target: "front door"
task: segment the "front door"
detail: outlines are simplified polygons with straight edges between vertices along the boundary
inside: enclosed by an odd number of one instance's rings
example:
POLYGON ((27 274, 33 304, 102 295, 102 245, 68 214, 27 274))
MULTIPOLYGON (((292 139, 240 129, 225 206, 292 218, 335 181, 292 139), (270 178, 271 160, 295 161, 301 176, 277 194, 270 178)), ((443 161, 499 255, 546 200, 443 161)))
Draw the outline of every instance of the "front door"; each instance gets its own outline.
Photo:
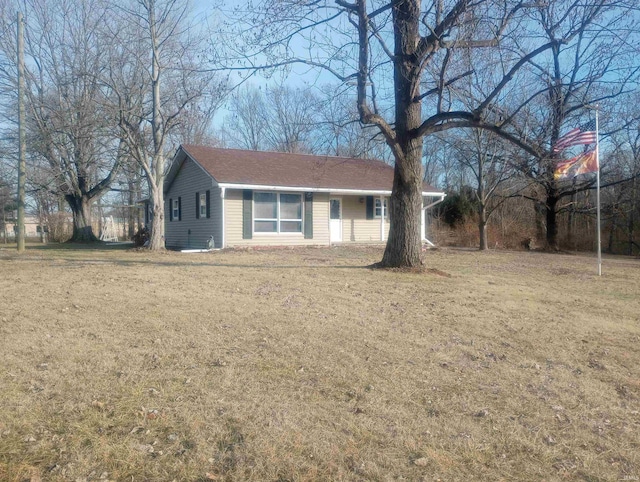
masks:
POLYGON ((342 242, 342 220, 341 199, 337 198, 331 198, 330 201, 330 242, 342 242))

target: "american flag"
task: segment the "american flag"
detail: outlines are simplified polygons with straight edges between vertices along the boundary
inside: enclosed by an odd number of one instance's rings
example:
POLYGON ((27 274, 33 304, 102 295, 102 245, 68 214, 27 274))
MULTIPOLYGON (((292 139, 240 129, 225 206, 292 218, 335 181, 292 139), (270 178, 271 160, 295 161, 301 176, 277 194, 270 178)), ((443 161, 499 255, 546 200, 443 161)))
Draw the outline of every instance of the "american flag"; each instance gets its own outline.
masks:
POLYGON ((558 139, 553 148, 553 152, 560 152, 569 147, 577 145, 584 145, 595 144, 597 139, 595 120, 592 120, 580 127, 571 130, 563 136, 558 139))

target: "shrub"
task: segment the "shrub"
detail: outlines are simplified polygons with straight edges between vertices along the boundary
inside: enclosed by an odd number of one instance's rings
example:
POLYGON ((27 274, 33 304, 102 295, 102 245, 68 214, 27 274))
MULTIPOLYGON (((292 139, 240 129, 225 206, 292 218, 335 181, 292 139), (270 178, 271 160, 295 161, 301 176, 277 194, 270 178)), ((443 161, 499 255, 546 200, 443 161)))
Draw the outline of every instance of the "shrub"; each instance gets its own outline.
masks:
POLYGON ((137 231, 133 237, 133 242, 135 247, 141 247, 146 246, 148 242, 150 237, 150 233, 148 227, 142 227, 137 231))

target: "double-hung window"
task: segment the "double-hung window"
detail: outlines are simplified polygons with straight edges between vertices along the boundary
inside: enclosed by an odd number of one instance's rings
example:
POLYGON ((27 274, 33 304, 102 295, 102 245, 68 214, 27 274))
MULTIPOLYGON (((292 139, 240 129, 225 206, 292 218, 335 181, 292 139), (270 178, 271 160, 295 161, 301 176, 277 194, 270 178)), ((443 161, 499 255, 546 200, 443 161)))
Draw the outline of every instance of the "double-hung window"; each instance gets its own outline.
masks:
POLYGON ((175 220, 179 220, 180 216, 180 212, 179 199, 174 199, 173 202, 173 212, 172 219, 175 220))
POLYGON ((206 193, 203 193, 199 194, 199 217, 204 219, 207 215, 206 197, 206 193))
POLYGON ((266 192, 256 192, 254 195, 254 232, 259 233, 302 233, 302 194, 297 194, 266 192))
MULTIPOLYGON (((376 218, 380 218, 381 216, 382 211, 381 204, 381 199, 377 197, 375 199, 375 204, 374 217, 376 218)), ((385 218, 389 218, 388 209, 388 202, 387 198, 384 198, 384 208, 385 218)))

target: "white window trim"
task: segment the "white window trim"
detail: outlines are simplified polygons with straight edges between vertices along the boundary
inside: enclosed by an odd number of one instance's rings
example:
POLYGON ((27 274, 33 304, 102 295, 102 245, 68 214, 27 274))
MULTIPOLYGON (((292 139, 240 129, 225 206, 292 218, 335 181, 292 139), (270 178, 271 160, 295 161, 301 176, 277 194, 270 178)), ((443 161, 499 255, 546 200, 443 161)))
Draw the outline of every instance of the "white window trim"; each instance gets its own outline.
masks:
POLYGON ((199 196, 199 217, 202 218, 206 218, 207 211, 206 208, 206 193, 200 193, 199 196))
POLYGON ((175 221, 179 220, 179 201, 178 199, 174 199, 173 201, 172 214, 173 221, 175 221))
MULTIPOLYGON (((380 219, 381 217, 381 206, 377 206, 378 202, 379 204, 380 198, 375 196, 374 201, 374 219, 380 219)), ((384 208, 385 218, 388 218, 388 210, 389 198, 385 197, 384 200, 384 208)))
POLYGON ((294 192, 255 191, 254 190, 252 213, 253 214, 252 227, 254 235, 259 236, 289 236, 304 236, 304 197, 302 193, 294 192), (255 194, 276 194, 276 218, 256 218, 255 215, 256 210, 255 203, 255 194), (301 218, 297 219, 282 219, 280 216, 280 197, 282 194, 287 195, 294 195, 300 198, 301 214, 301 218), (269 232, 257 231, 255 225, 255 221, 261 221, 276 222, 276 232, 269 232), (300 222, 300 231, 281 231, 280 226, 281 222, 300 222))

